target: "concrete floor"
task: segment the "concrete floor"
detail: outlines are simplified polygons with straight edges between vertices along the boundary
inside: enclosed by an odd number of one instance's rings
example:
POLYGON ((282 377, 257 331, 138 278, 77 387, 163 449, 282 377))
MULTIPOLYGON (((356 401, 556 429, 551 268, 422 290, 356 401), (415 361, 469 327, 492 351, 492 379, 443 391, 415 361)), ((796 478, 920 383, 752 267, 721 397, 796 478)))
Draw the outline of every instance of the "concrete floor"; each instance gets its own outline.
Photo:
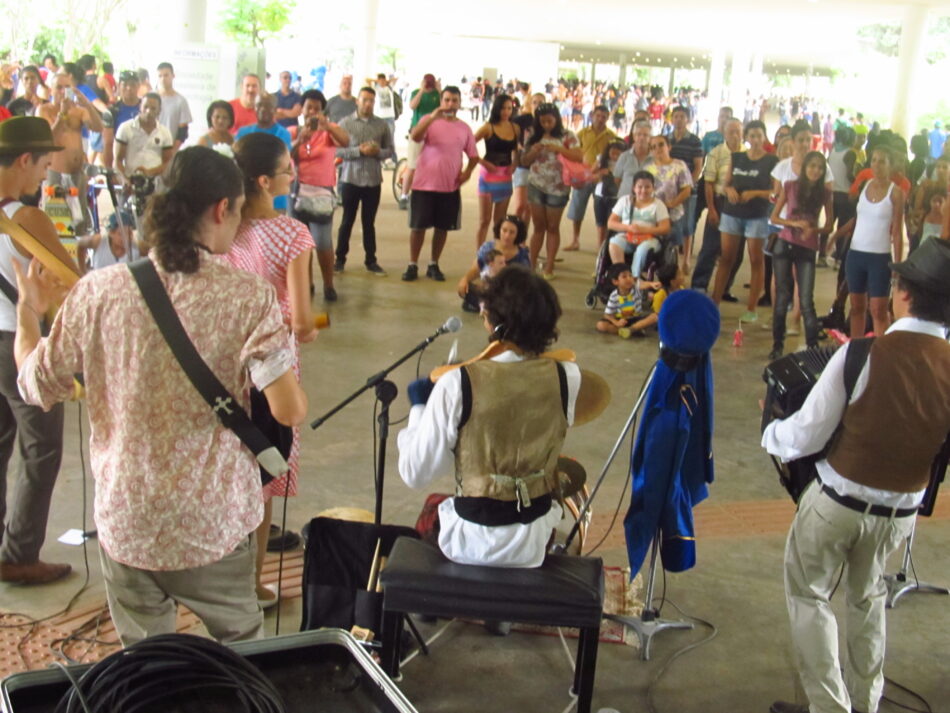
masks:
MULTIPOLYGON (((708 636, 708 629, 663 633, 654 642, 652 660, 644 663, 630 646, 602 644, 599 651, 594 707, 628 712, 648 709, 647 688, 662 671, 664 676, 653 688, 653 706, 664 713, 764 712, 775 698, 803 701, 792 664, 782 584, 783 526, 706 527, 700 517, 706 509, 772 508, 790 517, 787 498, 759 444, 759 399, 765 391, 760 376, 771 344, 770 334, 754 325, 746 329, 744 347, 732 347, 732 336, 743 306, 724 304, 722 335, 713 352, 716 387, 716 478, 708 502, 698 507, 698 565, 690 572, 668 576, 666 617, 678 617, 670 603, 717 626, 717 638, 668 665, 673 653, 708 636)), ((328 307, 334 325, 303 351, 302 374, 311 402, 311 418, 316 418, 431 333, 450 315, 461 315, 465 327, 458 335, 460 356, 475 355, 487 342, 480 318, 461 312, 454 284, 472 262, 477 211, 474 180, 464 188, 463 230, 452 234, 441 263, 448 280, 443 285, 423 278, 413 285, 400 282, 408 252, 407 214, 397 210, 387 184, 378 218, 379 261, 391 274, 383 279, 364 272, 358 227, 346 273, 336 278, 340 301, 328 307)), ((418 657, 406 666, 400 686, 420 711, 565 710, 571 670, 559 639, 518 633, 498 640, 478 626, 454 623, 433 646, 433 657, 418 657)), ((589 213, 579 253, 564 253, 555 283, 564 312, 558 346, 575 349, 580 364, 603 375, 611 384, 614 399, 599 420, 569 432, 563 452, 582 461, 592 479, 600 470, 631 409, 644 376, 656 357, 656 338, 625 341, 593 331, 598 313, 584 306, 594 262, 595 227, 589 213)), ((304 429, 301 461, 301 495, 288 503, 288 525, 295 529, 324 508, 343 505, 373 509, 372 396, 364 395, 316 431, 304 429)), ((889 612, 887 675, 923 695, 936 711, 950 711, 950 598, 914 593, 889 612)), ((45 560, 71 562, 78 573, 56 586, 28 589, 0 585, 0 608, 43 616, 61 608, 81 582, 82 550, 55 542, 63 530, 82 526, 77 405, 67 405, 67 452, 54 499, 45 560)), ((920 579, 950 585, 950 524, 944 507, 942 517, 920 521, 914 559, 920 579)), ((384 521, 412 525, 420 508, 424 494, 410 491, 398 478, 394 437, 388 453, 384 521)), ((623 490, 628 449, 625 445, 595 503, 595 530, 603 533, 623 490)), ((415 373, 414 359, 392 375, 401 393, 393 408, 393 419, 403 418, 408 408, 404 389, 415 373)), ((626 564, 618 527, 598 553, 611 565, 626 564)), ((453 339, 442 336, 421 359, 424 373, 444 360, 453 339)), ((831 270, 818 271, 819 309, 827 309, 834 280, 831 270)), ((283 603, 283 632, 295 631, 299 617, 299 599, 283 603)), ((91 557, 92 586, 82 601, 103 596, 96 556, 91 557)), ((749 274, 744 266, 737 281, 740 286, 749 274)), ((268 613, 268 629, 273 630, 274 612, 268 613)), ((885 701, 881 711, 899 710, 885 701)), ((318 282, 317 310, 323 309, 318 282)), ((905 695, 900 701, 921 707, 905 695)), ((446 480, 438 490, 452 489, 446 480)))

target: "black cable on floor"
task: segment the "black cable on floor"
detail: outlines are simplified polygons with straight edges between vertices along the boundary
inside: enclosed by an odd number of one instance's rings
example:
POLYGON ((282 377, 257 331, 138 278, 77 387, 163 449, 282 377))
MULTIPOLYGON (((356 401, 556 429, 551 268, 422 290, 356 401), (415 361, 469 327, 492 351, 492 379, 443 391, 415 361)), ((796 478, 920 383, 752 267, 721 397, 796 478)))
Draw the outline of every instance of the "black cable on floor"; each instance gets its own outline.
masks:
POLYGON ((0 623, 0 629, 11 629, 29 627, 29 629, 17 644, 17 649, 25 668, 29 669, 29 663, 22 652, 22 648, 35 632, 36 627, 41 623, 49 621, 69 612, 83 593, 88 588, 91 576, 88 555, 88 548, 86 539, 87 525, 86 513, 87 509, 87 477, 84 453, 84 442, 82 424, 82 407, 81 402, 77 401, 77 413, 79 440, 79 452, 81 467, 82 495, 82 516, 84 579, 80 587, 70 598, 64 608, 52 614, 43 617, 37 618, 18 612, 0 612, 0 617, 18 617, 26 620, 19 623, 12 624, 0 623))
POLYGON ((144 711, 162 709, 171 702, 203 691, 227 695, 234 711, 250 713, 285 713, 285 707, 278 691, 259 669, 230 649, 212 640, 185 634, 168 634, 148 638, 109 656, 88 669, 78 681, 66 672, 73 685, 59 701, 55 713, 75 713, 93 711, 97 713, 140 713, 144 711))
POLYGON ((686 613, 670 599, 664 600, 675 608, 682 616, 708 628, 711 632, 706 637, 698 642, 683 647, 670 656, 653 677, 646 690, 647 708, 650 713, 659 713, 653 703, 653 695, 654 689, 671 664, 677 659, 689 652, 702 646, 714 639, 718 634, 718 628, 710 622, 686 613))

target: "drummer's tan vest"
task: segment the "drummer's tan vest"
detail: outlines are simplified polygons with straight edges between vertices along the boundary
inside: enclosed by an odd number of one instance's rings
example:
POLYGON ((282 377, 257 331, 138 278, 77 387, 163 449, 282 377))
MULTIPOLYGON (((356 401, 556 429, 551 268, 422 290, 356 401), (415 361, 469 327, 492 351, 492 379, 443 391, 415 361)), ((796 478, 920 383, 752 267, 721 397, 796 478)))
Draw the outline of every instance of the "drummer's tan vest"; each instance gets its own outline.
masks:
POLYGON ((529 507, 531 499, 550 493, 559 499, 556 464, 567 429, 566 409, 567 389, 563 371, 553 359, 537 358, 519 362, 480 361, 464 367, 471 387, 471 399, 466 398, 463 374, 463 403, 471 403, 471 409, 460 431, 455 452, 457 495, 468 497, 486 497, 504 501, 518 501, 520 506, 529 507))

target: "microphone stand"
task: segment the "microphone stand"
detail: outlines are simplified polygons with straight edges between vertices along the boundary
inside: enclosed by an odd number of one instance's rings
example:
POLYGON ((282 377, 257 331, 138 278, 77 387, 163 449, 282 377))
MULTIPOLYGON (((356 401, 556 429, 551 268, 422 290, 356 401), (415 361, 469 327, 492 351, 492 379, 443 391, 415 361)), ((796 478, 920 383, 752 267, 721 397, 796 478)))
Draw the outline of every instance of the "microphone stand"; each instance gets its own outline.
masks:
POLYGON ((378 459, 375 468, 375 502, 374 525, 381 525, 386 451, 389 428, 389 406, 399 393, 395 384, 386 379, 388 374, 418 353, 422 351, 437 338, 448 331, 443 327, 425 339, 396 361, 381 371, 368 378, 364 385, 323 415, 311 422, 310 427, 315 430, 366 391, 373 388, 381 406, 377 421, 379 429, 378 459))

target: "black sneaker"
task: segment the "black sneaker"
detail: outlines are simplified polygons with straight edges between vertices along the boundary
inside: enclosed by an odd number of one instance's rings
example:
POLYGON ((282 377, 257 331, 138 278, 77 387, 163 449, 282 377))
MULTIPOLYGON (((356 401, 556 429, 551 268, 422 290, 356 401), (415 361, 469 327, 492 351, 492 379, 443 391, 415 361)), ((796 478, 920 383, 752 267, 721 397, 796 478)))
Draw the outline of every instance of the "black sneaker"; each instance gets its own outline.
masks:
POLYGON ((324 297, 325 301, 332 302, 337 301, 338 297, 336 290, 332 287, 324 287, 324 297))
POLYGON ((462 311, 470 313, 480 313, 480 309, 477 305, 470 302, 466 300, 462 300, 462 311))
POLYGON ((386 276, 387 274, 385 270, 376 262, 366 265, 366 270, 369 272, 379 276, 386 276))
POLYGON ((271 532, 267 545, 267 552, 273 552, 288 551, 296 549, 301 545, 301 537, 297 534, 288 530, 281 535, 280 529, 278 527, 276 533, 271 532))
POLYGON ((406 270, 401 277, 402 281, 413 281, 417 280, 418 276, 418 266, 414 264, 409 264, 406 270))
POLYGON ((738 302, 738 298, 728 292, 727 292, 722 295, 722 302, 734 303, 738 302))
POLYGON ((445 282, 445 277, 437 263, 430 263, 427 268, 426 277, 440 282, 445 282))
POLYGON ((771 307, 772 305, 771 299, 769 295, 765 295, 759 299, 757 305, 761 307, 771 307))
POLYGON ((768 358, 769 362, 774 361, 782 357, 783 353, 783 347, 782 345, 773 346, 773 350, 769 353, 768 358))
POLYGON ((335 273, 344 273, 345 264, 343 260, 337 259, 336 260, 333 268, 335 273))

